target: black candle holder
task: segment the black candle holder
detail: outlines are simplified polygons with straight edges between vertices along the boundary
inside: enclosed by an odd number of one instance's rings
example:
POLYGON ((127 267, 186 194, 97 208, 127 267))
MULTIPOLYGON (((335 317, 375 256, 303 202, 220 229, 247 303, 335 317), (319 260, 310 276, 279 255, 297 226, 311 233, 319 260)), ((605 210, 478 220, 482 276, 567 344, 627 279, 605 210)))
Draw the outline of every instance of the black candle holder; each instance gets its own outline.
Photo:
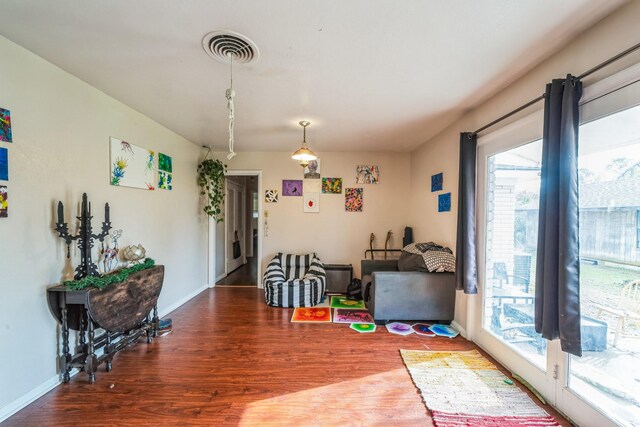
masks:
POLYGON ((63 205, 60 201, 57 207, 58 220, 56 224, 56 230, 67 245, 67 258, 70 258, 70 246, 73 241, 78 240, 78 246, 81 256, 81 262, 75 271, 74 279, 77 280, 90 276, 100 276, 97 265, 92 262, 91 251, 94 245, 93 240, 95 239, 103 243, 105 238, 109 233, 111 226, 109 215, 109 205, 105 202, 105 219, 102 224, 102 228, 100 234, 92 234, 91 218, 92 220, 90 203, 87 203, 87 195, 83 192, 81 213, 80 217, 76 217, 80 222, 80 227, 76 236, 69 235, 68 224, 64 222, 63 205))

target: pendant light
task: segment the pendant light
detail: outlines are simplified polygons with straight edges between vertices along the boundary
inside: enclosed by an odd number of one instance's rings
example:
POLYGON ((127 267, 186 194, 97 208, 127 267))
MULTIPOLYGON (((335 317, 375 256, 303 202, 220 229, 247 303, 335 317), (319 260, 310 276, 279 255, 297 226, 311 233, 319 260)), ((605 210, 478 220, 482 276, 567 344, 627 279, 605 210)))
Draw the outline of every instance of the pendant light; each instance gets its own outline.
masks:
POLYGON ((292 159, 297 160, 303 168, 308 166, 310 161, 318 159, 315 153, 308 148, 306 142, 306 127, 310 125, 310 121, 300 121, 299 123, 303 128, 303 140, 302 147, 296 151, 292 155, 292 159))

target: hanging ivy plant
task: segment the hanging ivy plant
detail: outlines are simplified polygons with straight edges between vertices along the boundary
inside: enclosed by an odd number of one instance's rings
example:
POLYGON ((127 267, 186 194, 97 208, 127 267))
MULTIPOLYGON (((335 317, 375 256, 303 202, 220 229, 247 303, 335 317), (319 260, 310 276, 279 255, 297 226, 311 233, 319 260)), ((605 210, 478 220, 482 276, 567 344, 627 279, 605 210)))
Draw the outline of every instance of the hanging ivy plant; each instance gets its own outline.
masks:
POLYGON ((207 203, 204 208, 204 212, 218 222, 223 222, 221 206, 224 200, 224 184, 226 168, 227 166, 217 159, 206 159, 199 164, 197 169, 198 175, 197 182, 201 189, 200 195, 207 195, 207 203))

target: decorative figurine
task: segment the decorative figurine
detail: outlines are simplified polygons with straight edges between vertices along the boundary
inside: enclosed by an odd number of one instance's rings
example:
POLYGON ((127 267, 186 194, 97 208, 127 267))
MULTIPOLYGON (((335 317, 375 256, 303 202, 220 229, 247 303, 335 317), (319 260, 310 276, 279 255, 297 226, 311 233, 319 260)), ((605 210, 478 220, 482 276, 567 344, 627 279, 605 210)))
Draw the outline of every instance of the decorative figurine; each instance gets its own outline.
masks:
POLYGON ((144 247, 140 244, 136 245, 128 246, 123 249, 123 258, 130 262, 130 266, 131 265, 139 264, 144 259, 146 255, 146 251, 144 247))
POLYGON ((76 217, 80 222, 80 226, 77 235, 71 236, 68 231, 68 225, 64 220, 63 206, 62 202, 58 202, 57 211, 58 220, 56 224, 56 230, 67 245, 67 258, 70 258, 70 246, 73 241, 78 240, 78 246, 81 256, 81 262, 75 271, 74 279, 79 280, 88 276, 100 276, 97 265, 92 262, 91 251, 94 245, 93 240, 95 239, 103 243, 111 228, 109 213, 109 204, 105 202, 105 217, 100 234, 92 234, 91 218, 92 220, 90 203, 87 203, 87 195, 83 192, 82 201, 81 213, 80 217, 76 217))
POLYGON ((108 245, 102 248, 100 252, 101 257, 103 266, 103 272, 108 273, 114 270, 118 265, 118 255, 119 251, 118 244, 118 240, 122 235, 122 229, 112 231, 109 236, 110 238, 111 244, 113 244, 113 249, 108 245))

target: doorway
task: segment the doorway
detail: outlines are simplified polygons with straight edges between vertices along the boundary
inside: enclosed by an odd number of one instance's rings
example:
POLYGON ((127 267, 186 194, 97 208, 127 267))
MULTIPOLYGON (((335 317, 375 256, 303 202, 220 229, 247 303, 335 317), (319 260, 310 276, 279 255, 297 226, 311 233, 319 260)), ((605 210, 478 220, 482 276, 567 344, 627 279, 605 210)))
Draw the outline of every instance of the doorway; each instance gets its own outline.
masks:
POLYGON ((222 240, 224 267, 224 275, 217 280, 216 286, 245 286, 256 287, 259 282, 259 222, 260 210, 258 193, 259 189, 259 174, 235 174, 239 172, 228 172, 225 183, 225 219, 222 225, 223 231, 217 240, 222 240))

